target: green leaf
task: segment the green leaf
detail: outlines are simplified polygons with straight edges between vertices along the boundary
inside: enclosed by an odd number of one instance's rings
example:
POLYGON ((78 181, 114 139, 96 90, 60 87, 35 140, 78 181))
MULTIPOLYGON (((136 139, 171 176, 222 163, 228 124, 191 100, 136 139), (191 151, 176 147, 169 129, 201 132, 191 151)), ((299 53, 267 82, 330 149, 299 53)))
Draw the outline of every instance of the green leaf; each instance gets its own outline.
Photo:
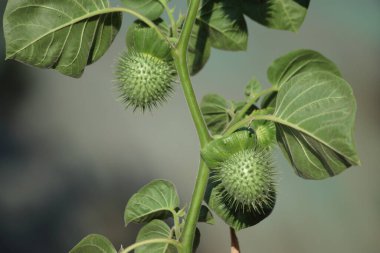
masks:
POLYGON ((225 129, 232 118, 233 114, 233 110, 230 103, 225 99, 219 95, 215 94, 209 94, 204 96, 200 104, 200 108, 203 115, 206 123, 209 130, 213 135, 222 133, 225 129))
POLYGON ((208 36, 208 29, 207 25, 196 20, 193 27, 189 42, 188 51, 187 61, 189 70, 191 75, 195 75, 204 67, 208 60, 210 56, 211 52, 211 42, 208 36))
MULTIPOLYGON (((132 24, 128 28, 126 39, 127 49, 131 50, 152 55, 165 60, 172 60, 171 54, 171 50, 170 46, 167 41, 161 38, 154 29, 148 26, 141 21, 137 20, 132 24)), ((165 35, 169 33, 168 27, 162 19, 159 19, 153 22, 162 30, 165 35)))
POLYGON ((280 88, 277 99, 275 111, 272 120, 276 123, 277 140, 283 152, 294 168, 299 176, 308 179, 322 179, 336 175, 352 165, 358 165, 360 162, 356 152, 353 137, 353 133, 356 108, 356 102, 349 84, 341 78, 329 72, 323 71, 300 74, 283 84, 280 88))
POLYGON ((240 0, 240 4, 242 8, 244 13, 253 20, 267 27, 276 29, 292 31, 298 31, 302 24, 306 15, 310 0, 240 0))
POLYGON ((248 36, 247 26, 243 15, 238 5, 233 1, 223 0, 225 1, 209 0, 202 6, 198 19, 209 26, 209 35, 212 47, 224 50, 237 51, 246 50, 247 46, 248 36))
POLYGON ((8 2, 4 16, 4 31, 6 42, 6 55, 7 59, 14 59, 37 67, 46 68, 52 68, 57 70, 63 74, 74 77, 80 77, 87 65, 96 61, 107 51, 119 30, 121 23, 121 13, 108 11, 109 3, 107 0, 68 0, 64 1, 60 0, 13 0, 8 2))
POLYGON ((101 235, 93 234, 91 234, 86 237, 79 242, 69 253, 116 253, 116 250, 110 241, 105 237, 101 235))
POLYGON ((175 186, 171 182, 163 180, 154 180, 142 188, 135 194, 131 197, 127 204, 124 215, 124 221, 127 226, 130 222, 141 223, 148 222, 156 218, 160 219, 164 219, 170 216, 171 213, 175 212, 175 210, 179 204, 179 198, 175 186))
MULTIPOLYGON (((338 76, 341 76, 340 72, 338 68, 332 61, 321 54, 312 50, 302 49, 300 50, 293 51, 275 60, 268 69, 268 79, 274 86, 279 87, 288 81, 295 76, 299 74, 307 72, 322 71, 327 71, 332 73, 338 76)), ((265 96, 262 103, 262 107, 275 106, 277 91, 265 96)))
POLYGON ((201 238, 201 234, 199 229, 197 228, 199 227, 196 227, 194 239, 193 243, 193 247, 192 252, 195 253, 196 253, 197 250, 199 246, 201 238))
MULTIPOLYGON (((261 212, 255 211, 254 209, 246 210, 248 209, 236 208, 235 206, 228 204, 229 202, 228 200, 222 199, 218 196, 221 193, 218 193, 214 183, 209 181, 206 192, 205 196, 205 200, 210 208, 228 225, 238 231, 242 229, 250 227, 256 225, 270 215, 274 207, 274 203, 272 206, 265 206, 261 212)), ((273 196, 273 200, 275 200, 275 196, 273 196)))
MULTIPOLYGON (((147 224, 143 227, 142 227, 137 236, 136 242, 139 242, 152 239, 172 239, 172 233, 170 227, 164 222, 160 220, 153 220, 147 224)), ((142 246, 135 249, 135 253, 175 253, 176 251, 175 247, 169 244, 165 243, 156 243, 152 244, 147 244, 142 246)))
POLYGON ((200 214, 198 220, 198 222, 202 222, 206 223, 210 225, 214 225, 215 223, 214 217, 213 216, 210 210, 207 206, 203 205, 202 205, 200 210, 200 214))
MULTIPOLYGON (((163 5, 161 4, 159 0, 121 0, 126 7, 135 11, 152 20, 154 20, 160 17, 164 11, 165 10, 163 5)), ((170 2, 170 0, 161 0, 163 1, 170 2)))
POLYGON ((338 76, 342 76, 341 75, 336 65, 330 60, 321 54, 315 51, 311 50, 302 49, 300 50, 293 51, 275 60, 268 69, 268 80, 275 86, 279 87, 298 74, 306 72, 319 71, 328 71, 338 76))
POLYGON ((245 89, 245 91, 244 93, 247 98, 253 97, 255 95, 262 89, 262 84, 258 81, 256 77, 253 77, 248 83, 245 89))

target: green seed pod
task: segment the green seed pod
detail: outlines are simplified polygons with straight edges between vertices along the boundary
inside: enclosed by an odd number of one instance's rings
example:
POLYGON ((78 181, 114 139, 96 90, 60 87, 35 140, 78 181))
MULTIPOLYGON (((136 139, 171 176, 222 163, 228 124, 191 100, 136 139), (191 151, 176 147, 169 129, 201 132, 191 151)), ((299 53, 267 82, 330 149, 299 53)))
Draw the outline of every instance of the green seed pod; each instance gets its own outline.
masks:
MULTIPOLYGON (((253 121, 252 126, 256 134, 257 144, 264 148, 268 148, 272 147, 275 142, 276 138, 276 131, 274 123, 270 121, 253 121)), ((267 109, 255 110, 252 115, 265 115, 272 114, 273 112, 273 108, 265 108, 267 109)))
POLYGON ((119 60, 117 65, 116 76, 122 99, 128 107, 133 107, 135 111, 138 108, 143 111, 148 108, 150 110, 155 107, 164 102, 173 90, 173 85, 176 75, 176 71, 172 62, 161 59, 146 53, 137 52, 133 50, 129 50, 122 55, 119 60))
POLYGON ((274 206, 275 198, 274 170, 270 152, 268 148, 263 148, 257 144, 253 135, 247 131, 239 131, 226 138, 215 140, 202 150, 202 157, 211 170, 211 181, 215 186, 219 200, 223 202, 230 207, 247 211, 253 211, 259 213, 264 212, 274 206))

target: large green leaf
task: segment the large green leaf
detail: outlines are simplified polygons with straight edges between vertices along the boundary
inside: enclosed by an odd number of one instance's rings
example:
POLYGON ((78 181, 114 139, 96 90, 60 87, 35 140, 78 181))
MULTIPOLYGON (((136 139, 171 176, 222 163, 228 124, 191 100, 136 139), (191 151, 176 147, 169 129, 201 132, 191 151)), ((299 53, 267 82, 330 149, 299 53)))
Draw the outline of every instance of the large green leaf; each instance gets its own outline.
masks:
POLYGON ((198 222, 202 222, 206 223, 210 225, 214 225, 215 223, 215 221, 213 215, 210 210, 206 205, 202 205, 200 211, 199 217, 198 218, 198 222))
POLYGON ((116 253, 116 250, 110 241, 105 237, 101 235, 94 234, 90 235, 89 235, 80 241, 69 253, 116 253))
POLYGON ((152 20, 159 18, 164 11, 164 6, 159 2, 162 1, 170 2, 170 0, 121 0, 125 6, 139 13, 152 20))
POLYGON ((310 0, 239 0, 241 6, 245 14, 252 19, 261 24, 270 28, 278 29, 283 30, 296 31, 300 28, 303 22, 306 15, 310 0))
POLYGON ((247 26, 243 15, 238 5, 234 1, 226 0, 207 0, 203 5, 199 13, 198 19, 209 26, 209 36, 213 47, 218 49, 235 51, 242 50, 246 50, 247 46, 248 36, 247 26))
POLYGON ((193 27, 189 42, 187 60, 188 67, 191 75, 197 74, 204 66, 207 62, 210 56, 211 52, 211 44, 208 33, 208 26, 201 22, 196 20, 193 27))
MULTIPOLYGON (((320 71, 327 71, 332 73, 338 76, 341 76, 340 72, 338 68, 332 61, 316 51, 305 49, 296 50, 289 53, 280 57, 274 61, 268 69, 268 79, 273 86, 279 87, 285 83, 293 77, 299 74, 307 72, 320 71)), ((276 93, 278 92, 273 92, 264 98, 262 103, 263 107, 272 106, 274 107, 276 98, 276 93)))
POLYGON ((14 59, 37 67, 46 68, 53 68, 66 75, 74 77, 79 77, 82 73, 87 65, 92 63, 99 59, 108 49, 116 35, 121 25, 121 14, 118 12, 113 12, 108 9, 110 3, 106 0, 13 0, 8 2, 4 16, 4 30, 6 42, 6 55, 7 59, 14 59))
POLYGON ((334 74, 324 71, 299 74, 282 85, 279 90, 274 114, 271 119, 275 122, 278 142, 283 152, 291 163, 299 176, 309 179, 322 179, 336 175, 352 165, 357 165, 360 163, 355 148, 353 137, 353 133, 356 108, 356 102, 349 84, 341 78, 334 74))
POLYGON ((200 104, 200 108, 203 115, 206 123, 209 130, 213 135, 217 134, 221 134, 226 128, 228 124, 231 120, 233 116, 233 112, 232 103, 231 103, 219 95, 215 94, 209 94, 204 96, 200 104))
MULTIPOLYGON (((153 220, 141 228, 137 236, 136 242, 141 242, 146 240, 155 239, 172 239, 172 233, 170 228, 164 221, 158 220, 153 220)), ((135 253, 175 253, 176 249, 172 245, 165 243, 155 243, 153 244, 147 244, 140 247, 136 248, 135 253)))
POLYGON ((175 211, 179 204, 179 198, 175 186, 171 182, 163 180, 154 180, 146 185, 130 198, 127 204, 124 215, 124 220, 126 225, 131 222, 140 223, 148 222, 152 220, 157 218, 162 219, 166 218, 175 211))
POLYGON ((279 87, 290 79, 298 74, 305 72, 320 71, 327 71, 332 73, 338 76, 341 76, 340 72, 336 65, 330 60, 321 54, 312 50, 303 49, 299 50, 293 51, 275 60, 268 69, 268 80, 275 86, 279 87))

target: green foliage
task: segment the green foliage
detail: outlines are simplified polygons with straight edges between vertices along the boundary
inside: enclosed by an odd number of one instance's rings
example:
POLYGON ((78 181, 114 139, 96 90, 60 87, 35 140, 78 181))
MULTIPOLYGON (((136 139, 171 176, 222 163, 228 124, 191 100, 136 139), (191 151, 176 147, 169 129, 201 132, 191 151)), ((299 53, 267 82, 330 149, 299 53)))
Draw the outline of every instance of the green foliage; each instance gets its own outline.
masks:
POLYGON ((161 3, 160 1, 166 2, 167 3, 171 1, 169 0, 121 0, 126 7, 140 13, 148 18, 152 20, 154 20, 160 17, 164 11, 164 7, 161 3))
POLYGON ((188 55, 187 62, 189 70, 191 75, 195 75, 204 67, 208 60, 210 56, 211 52, 211 42, 209 36, 208 26, 201 22, 196 20, 192 30, 188 48, 188 55))
POLYGON ((105 237, 101 235, 93 234, 91 234, 86 237, 79 242, 69 253, 116 253, 116 250, 110 241, 105 237))
POLYGON ((244 13, 250 18, 267 27, 276 29, 294 31, 292 32, 298 31, 302 24, 306 15, 310 0, 238 0, 238 2, 241 6, 244 13))
POLYGON ((179 198, 175 186, 171 182, 163 180, 154 180, 142 188, 135 194, 130 198, 128 202, 125 210, 124 217, 125 225, 127 225, 131 222, 139 223, 143 223, 148 222, 154 219, 164 219, 170 216, 175 210, 179 205, 179 198))
POLYGON ((27 0, 13 0, 8 2, 6 10, 4 14, 4 32, 7 46, 6 55, 7 59, 14 59, 37 67, 46 68, 52 68, 57 70, 63 74, 75 77, 80 77, 85 67, 99 59, 108 49, 119 30, 121 23, 121 16, 120 12, 106 12, 109 5, 108 0, 84 0, 80 1, 44 0, 33 1, 27 0))
MULTIPOLYGON (((145 241, 151 239, 172 239, 173 236, 170 227, 164 222, 160 220, 153 220, 141 228, 137 236, 136 242, 140 242, 145 241)), ((177 253, 176 248, 171 245, 167 243, 154 243, 152 244, 147 244, 140 247, 135 250, 135 253, 177 253)))
POLYGON ((208 207, 204 205, 202 205, 200 210, 200 214, 198 220, 198 222, 202 222, 206 223, 210 225, 214 225, 215 223, 215 221, 212 213, 208 207))
POLYGON ((268 79, 272 85, 279 87, 288 81, 293 77, 299 74, 306 72, 323 71, 327 71, 332 73, 338 76, 341 76, 340 72, 335 64, 330 60, 321 54, 315 51, 302 49, 303 50, 299 50, 293 51, 277 59, 272 64, 268 69, 268 79))
POLYGON ((234 51, 241 50, 246 50, 247 46, 248 36, 247 26, 243 15, 235 1, 226 1, 206 0, 200 11, 198 19, 209 26, 209 36, 211 41, 211 45, 215 48, 234 51))
MULTIPOLYGON (((269 82, 274 86, 278 88, 285 83, 295 76, 299 74, 307 72, 322 71, 327 71, 332 73, 338 76, 341 76, 340 72, 336 65, 332 61, 321 54, 312 50, 303 49, 299 50, 296 50, 289 53, 280 57, 274 61, 268 69, 267 73, 269 82)), ((264 98, 263 103, 263 107, 271 106, 274 107, 275 103, 276 95, 277 91, 270 94, 264 98)))
POLYGON ((327 177, 336 175, 352 165, 357 165, 360 163, 357 156, 353 140, 353 135, 356 106, 355 99, 349 85, 341 78, 329 72, 323 71, 318 72, 309 72, 297 75, 281 86, 278 95, 273 120, 276 124, 277 132, 277 138, 281 148, 295 169, 299 176, 310 179, 322 179, 327 177))
POLYGON ((200 107, 208 128, 213 135, 222 133, 226 128, 228 124, 232 118, 234 113, 233 104, 229 102, 221 96, 216 94, 209 94, 204 96, 201 102, 200 107))

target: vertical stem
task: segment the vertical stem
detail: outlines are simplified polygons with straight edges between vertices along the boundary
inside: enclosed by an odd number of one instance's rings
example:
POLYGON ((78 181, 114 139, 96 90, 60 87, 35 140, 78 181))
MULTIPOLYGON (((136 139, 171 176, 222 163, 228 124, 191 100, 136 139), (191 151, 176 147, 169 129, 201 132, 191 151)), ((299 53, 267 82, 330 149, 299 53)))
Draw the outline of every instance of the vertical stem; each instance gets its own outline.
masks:
POLYGON ((240 253, 240 248, 238 238, 236 234, 236 231, 232 228, 230 226, 230 230, 231 246, 231 253, 240 253))
MULTIPOLYGON (((201 147, 204 147, 211 139, 206 125, 203 118, 191 83, 190 76, 187 65, 187 50, 192 29, 199 8, 200 0, 191 0, 190 3, 187 15, 178 43, 176 47, 172 52, 173 57, 188 105, 190 111, 196 128, 201 147)), ((197 221, 199 216, 200 209, 204 196, 207 185, 209 171, 206 165, 201 161, 192 198, 187 217, 185 223, 181 238, 182 246, 181 253, 191 253, 197 221)))

